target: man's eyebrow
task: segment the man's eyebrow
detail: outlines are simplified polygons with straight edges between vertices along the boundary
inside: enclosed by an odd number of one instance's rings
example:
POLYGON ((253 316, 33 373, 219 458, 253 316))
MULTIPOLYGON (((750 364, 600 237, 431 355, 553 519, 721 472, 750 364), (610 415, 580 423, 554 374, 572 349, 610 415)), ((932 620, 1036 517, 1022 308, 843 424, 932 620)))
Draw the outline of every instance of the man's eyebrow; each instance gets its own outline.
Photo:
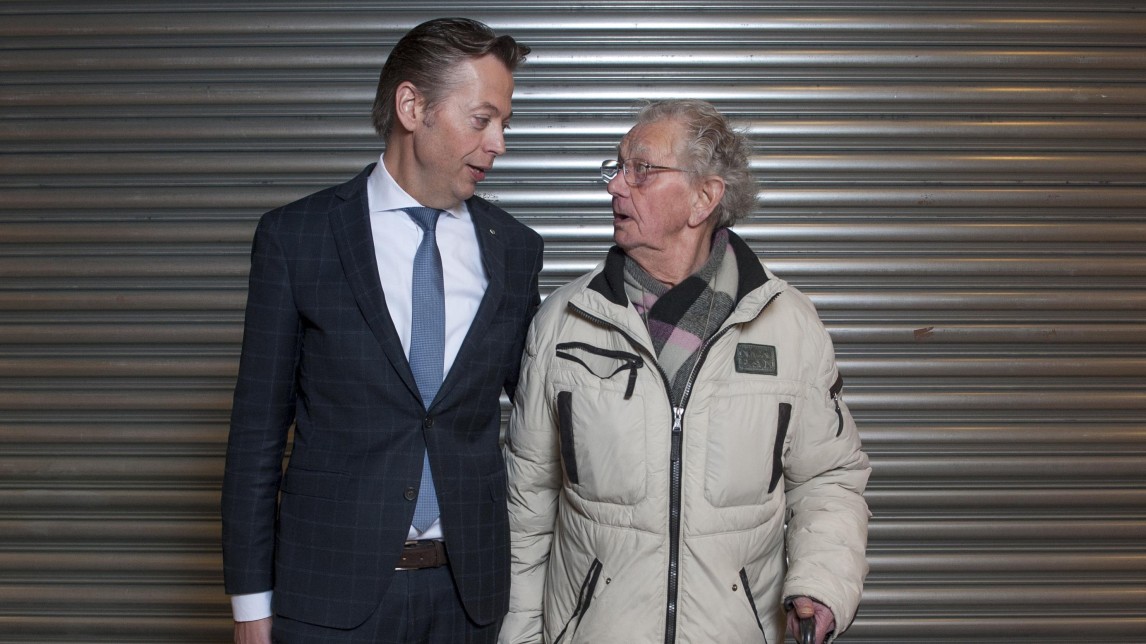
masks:
MULTIPOLYGON (((489 102, 483 102, 474 107, 475 110, 488 110, 493 112, 496 114, 500 114, 500 109, 495 105, 489 102)), ((512 116, 512 112, 510 112, 510 117, 512 116)))

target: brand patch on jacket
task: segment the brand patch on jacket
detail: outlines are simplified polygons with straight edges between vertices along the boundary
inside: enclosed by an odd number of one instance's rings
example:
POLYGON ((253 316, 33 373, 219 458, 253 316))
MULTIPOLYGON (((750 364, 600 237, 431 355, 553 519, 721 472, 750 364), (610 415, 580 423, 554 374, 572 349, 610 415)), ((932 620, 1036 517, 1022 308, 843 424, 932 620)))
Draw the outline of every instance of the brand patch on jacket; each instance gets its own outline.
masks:
POLYGON ((763 345, 744 343, 739 343, 736 348, 735 357, 735 371, 742 373, 747 373, 777 376, 777 364, 776 347, 769 345, 763 345))

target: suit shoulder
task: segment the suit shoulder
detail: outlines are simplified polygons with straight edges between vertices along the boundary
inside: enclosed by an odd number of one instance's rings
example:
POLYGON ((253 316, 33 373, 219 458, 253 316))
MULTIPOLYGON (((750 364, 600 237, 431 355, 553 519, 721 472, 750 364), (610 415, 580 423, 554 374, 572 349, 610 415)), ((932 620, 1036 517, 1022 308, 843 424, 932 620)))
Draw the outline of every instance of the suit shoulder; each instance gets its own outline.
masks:
POLYGON ((337 195, 338 189, 342 186, 332 186, 313 193, 271 210, 262 215, 262 219, 284 224, 292 220, 319 215, 329 211, 342 201, 337 195))
POLYGON ((260 219, 260 226, 288 227, 300 225, 307 220, 322 216, 352 199, 364 196, 367 177, 373 168, 373 164, 348 181, 322 189, 266 212, 260 219))

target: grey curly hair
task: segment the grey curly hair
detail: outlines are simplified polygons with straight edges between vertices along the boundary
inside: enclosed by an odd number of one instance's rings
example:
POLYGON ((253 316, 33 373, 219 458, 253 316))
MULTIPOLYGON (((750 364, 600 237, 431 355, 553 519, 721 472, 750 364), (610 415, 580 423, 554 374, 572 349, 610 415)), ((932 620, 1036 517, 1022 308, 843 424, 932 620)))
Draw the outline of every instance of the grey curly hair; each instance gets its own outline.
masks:
POLYGON ((687 139, 682 163, 690 164, 689 170, 696 176, 716 175, 725 181, 725 194, 713 212, 717 229, 729 227, 752 212, 756 203, 757 186, 749 168, 751 147, 746 136, 732 127, 727 119, 710 102, 694 99, 652 101, 639 108, 636 125, 645 125, 665 120, 675 120, 683 125, 687 139))

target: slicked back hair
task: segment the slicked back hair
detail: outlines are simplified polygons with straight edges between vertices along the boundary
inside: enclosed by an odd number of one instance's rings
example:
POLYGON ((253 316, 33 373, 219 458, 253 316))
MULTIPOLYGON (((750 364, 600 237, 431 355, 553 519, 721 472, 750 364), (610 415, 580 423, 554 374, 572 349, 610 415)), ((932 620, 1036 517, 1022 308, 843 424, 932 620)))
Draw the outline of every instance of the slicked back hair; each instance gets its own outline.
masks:
POLYGON ((639 109, 636 125, 644 125, 664 121, 676 121, 682 125, 686 138, 681 163, 697 177, 717 175, 725 181, 725 191, 722 199, 713 212, 717 229, 731 226, 751 213, 756 204, 757 186, 749 167, 751 147, 746 136, 733 128, 725 117, 711 104, 703 100, 686 99, 650 102, 639 109))
POLYGON ((382 69, 372 111, 373 126, 380 136, 387 138, 392 130, 395 114, 395 99, 398 86, 405 81, 411 82, 425 98, 428 110, 444 99, 454 85, 456 65, 467 59, 475 59, 490 55, 502 62, 511 73, 523 62, 530 51, 529 47, 518 43, 508 35, 497 36, 488 26, 478 21, 464 18, 439 18, 419 24, 402 37, 392 50, 382 69))

